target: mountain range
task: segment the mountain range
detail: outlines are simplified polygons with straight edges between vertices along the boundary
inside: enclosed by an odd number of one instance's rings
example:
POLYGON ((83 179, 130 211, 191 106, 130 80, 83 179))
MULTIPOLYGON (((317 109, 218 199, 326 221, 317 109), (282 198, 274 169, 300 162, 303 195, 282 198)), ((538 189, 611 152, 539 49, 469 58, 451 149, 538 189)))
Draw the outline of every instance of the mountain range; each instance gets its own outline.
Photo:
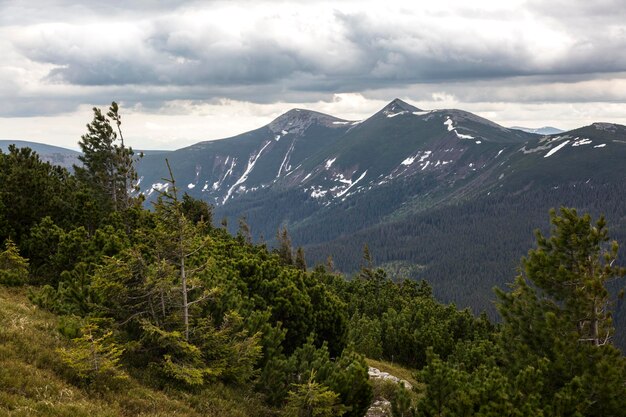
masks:
POLYGON ((142 191, 151 199, 168 185, 161 179, 168 176, 164 160, 167 156, 179 186, 191 195, 213 203, 217 221, 226 217, 235 230, 238 218, 245 218, 256 238, 271 241, 280 227, 287 227, 294 245, 303 246, 309 264, 325 263, 331 254, 336 269, 350 274, 360 268, 363 246, 367 243, 375 260, 393 277, 427 278, 440 298, 493 313, 492 286, 503 286, 514 279, 520 259, 534 244, 534 228, 547 232, 550 207, 571 206, 595 216, 604 212, 615 237, 626 242, 626 207, 622 204, 626 189, 626 126, 608 123, 597 123, 566 132, 543 135, 505 127, 468 112, 455 109, 423 110, 396 99, 366 120, 352 121, 301 109, 292 109, 264 127, 226 139, 203 142, 165 154, 145 156, 139 164, 142 191))
MULTIPOLYGON (((494 313, 492 288, 514 280, 521 257, 534 245, 534 228, 548 232, 548 209, 567 205, 596 216, 605 214, 614 238, 626 243, 626 207, 622 202, 626 191, 626 126, 602 122, 565 132, 536 133, 520 128, 507 128, 466 111, 454 109, 422 110, 396 98, 369 118, 355 122, 303 109, 292 109, 265 126, 230 138, 201 142, 175 151, 147 153, 138 163, 141 192, 151 201, 167 186, 167 157, 179 187, 189 194, 213 204, 216 223, 225 217, 234 232, 239 219, 244 217, 255 238, 272 242, 279 228, 287 227, 294 245, 304 247, 308 264, 326 263, 330 254, 335 268, 349 274, 359 270, 364 245, 368 245, 376 264, 384 268, 392 278, 403 276, 430 281, 439 299, 494 313)), ((618 321, 626 319, 620 312, 618 321)))
POLYGON ((189 194, 208 200, 220 208, 233 205, 253 195, 264 195, 271 191, 283 192, 297 190, 307 200, 320 207, 327 207, 357 194, 379 189, 398 180, 413 177, 424 179, 434 177, 441 183, 453 184, 473 176, 472 173, 480 171, 489 159, 507 155, 516 145, 532 139, 536 136, 516 129, 507 129, 470 113, 459 110, 442 110, 424 111, 397 99, 370 118, 362 121, 349 121, 302 109, 291 110, 264 127, 227 139, 203 142, 163 155, 147 155, 139 164, 143 191, 149 196, 166 185, 160 179, 166 175, 164 160, 165 155, 175 169, 176 178, 189 194))

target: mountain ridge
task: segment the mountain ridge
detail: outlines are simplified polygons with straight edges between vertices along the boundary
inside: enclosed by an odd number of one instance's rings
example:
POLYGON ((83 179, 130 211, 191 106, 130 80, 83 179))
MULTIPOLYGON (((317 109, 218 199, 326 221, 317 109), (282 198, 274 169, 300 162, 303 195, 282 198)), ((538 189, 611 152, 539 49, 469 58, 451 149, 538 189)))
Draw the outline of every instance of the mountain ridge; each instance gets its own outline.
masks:
POLYGON ((28 147, 37 153, 42 161, 61 166, 71 171, 74 165, 82 165, 78 158, 81 154, 81 152, 66 148, 36 142, 19 140, 0 140, 0 151, 7 153, 10 145, 14 145, 19 148, 28 147))

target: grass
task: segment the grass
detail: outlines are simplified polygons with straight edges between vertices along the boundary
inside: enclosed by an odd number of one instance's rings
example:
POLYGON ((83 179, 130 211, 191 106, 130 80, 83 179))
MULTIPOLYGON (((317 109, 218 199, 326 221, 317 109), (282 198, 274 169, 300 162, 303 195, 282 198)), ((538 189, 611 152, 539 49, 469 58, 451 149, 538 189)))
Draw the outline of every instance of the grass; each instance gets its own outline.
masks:
POLYGON ((383 361, 376 360, 367 358, 366 361, 368 366, 376 368, 381 371, 386 372, 399 378, 407 381, 414 387, 419 385, 417 381, 414 376, 416 371, 391 362, 383 361))
POLYGON ((155 389, 132 377, 120 387, 93 387, 73 384, 71 377, 55 350, 67 345, 68 341, 57 331, 58 317, 33 305, 29 300, 26 288, 9 288, 0 286, 0 416, 105 417, 221 416, 225 417, 266 416, 274 415, 252 392, 244 388, 237 389, 219 384, 213 384, 198 392, 166 391, 155 389))
MULTIPOLYGON (((424 395, 425 387, 423 383, 419 383, 415 378, 416 371, 391 362, 377 360, 366 358, 368 366, 373 367, 407 381, 412 385, 412 389, 407 391, 411 406, 416 407, 420 400, 424 395)), ((374 399, 379 400, 385 399, 395 404, 398 393, 397 383, 389 380, 373 379, 374 399)), ((387 415, 383 413, 373 415, 387 415)))

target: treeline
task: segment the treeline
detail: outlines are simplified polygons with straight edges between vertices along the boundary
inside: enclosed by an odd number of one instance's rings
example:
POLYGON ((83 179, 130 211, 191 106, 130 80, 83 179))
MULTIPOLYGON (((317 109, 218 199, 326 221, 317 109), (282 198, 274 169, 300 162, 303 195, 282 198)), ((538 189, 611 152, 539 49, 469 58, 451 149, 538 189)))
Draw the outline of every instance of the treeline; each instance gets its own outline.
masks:
MULTIPOLYGON (((120 118, 115 103, 105 116, 98 108, 81 141, 84 165, 74 174, 42 162, 31 150, 11 148, 7 154, 0 153, 0 240, 5 243, 0 255, 0 284, 30 286, 32 302, 59 315, 59 333, 68 340, 67 347, 54 352, 65 365, 64 378, 97 394, 103 390, 123 390, 129 377, 159 389, 196 394, 221 384, 238 387, 266 404, 258 415, 311 416, 363 416, 374 396, 365 357, 398 363, 415 370, 418 383, 412 396, 401 386, 394 386, 390 395, 396 416, 518 415, 607 416, 624 415, 626 362, 613 344, 612 299, 606 287, 625 274, 616 264, 617 247, 609 242, 605 224, 567 209, 552 214, 552 236, 537 235, 537 247, 522 264, 522 271, 510 291, 496 293, 502 324, 496 326, 485 316, 438 303, 428 282, 388 279, 384 271, 376 268, 366 245, 357 273, 350 281, 334 271, 333 259, 308 270, 304 251, 293 249, 286 229, 277 235, 279 245, 274 251, 254 242, 244 220, 235 234, 214 225, 212 207, 179 192, 172 172, 152 210, 143 209, 141 196, 135 195, 134 153, 121 141, 120 118)), ((439 219, 431 219, 432 228, 445 228, 439 219)))

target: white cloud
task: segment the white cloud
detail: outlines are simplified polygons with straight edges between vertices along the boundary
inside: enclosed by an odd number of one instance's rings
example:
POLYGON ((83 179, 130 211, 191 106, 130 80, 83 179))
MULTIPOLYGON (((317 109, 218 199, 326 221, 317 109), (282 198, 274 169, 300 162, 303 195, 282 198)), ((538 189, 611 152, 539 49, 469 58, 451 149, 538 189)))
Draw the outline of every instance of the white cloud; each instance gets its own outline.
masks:
POLYGON ((436 2, 317 1, 302 3, 278 1, 211 1, 79 2, 55 0, 46 2, 0 2, 0 95, 0 136, 23 139, 77 141, 87 121, 91 105, 104 106, 111 100, 121 101, 127 111, 126 127, 141 147, 177 147, 200 140, 226 136, 260 126, 291 107, 306 107, 350 119, 366 118, 396 96, 424 107, 456 107, 491 115, 498 122, 521 121, 534 125, 548 123, 567 128, 585 123, 593 117, 620 122, 626 100, 626 13, 619 0, 588 1, 486 0, 440 0, 436 2))

